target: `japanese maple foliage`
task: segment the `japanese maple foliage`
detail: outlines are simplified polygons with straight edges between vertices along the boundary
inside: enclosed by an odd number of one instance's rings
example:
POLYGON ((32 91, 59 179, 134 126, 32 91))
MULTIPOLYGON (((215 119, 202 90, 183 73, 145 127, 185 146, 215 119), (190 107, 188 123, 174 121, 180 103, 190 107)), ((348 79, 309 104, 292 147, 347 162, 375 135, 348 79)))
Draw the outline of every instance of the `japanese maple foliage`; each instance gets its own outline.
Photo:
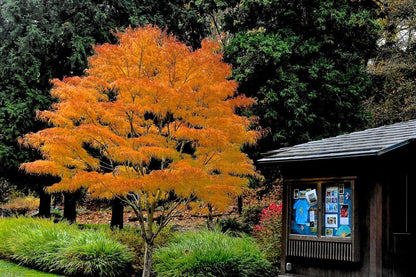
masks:
POLYGON ((43 160, 22 164, 22 169, 35 174, 48 174, 60 177, 61 181, 49 188, 49 192, 74 191, 84 187, 95 197, 109 198, 118 197, 133 208, 138 218, 148 249, 143 276, 149 276, 153 240, 182 204, 193 199, 198 199, 218 208, 225 208, 234 196, 239 194, 248 183, 246 176, 256 174, 251 160, 241 151, 242 145, 255 143, 259 136, 258 132, 250 130, 251 120, 235 114, 236 109, 247 107, 254 101, 242 95, 236 95, 237 83, 229 79, 231 73, 229 65, 223 63, 219 44, 212 40, 203 40, 201 48, 193 51, 174 37, 155 27, 148 26, 118 33, 119 44, 106 44, 94 47, 96 54, 89 59, 89 66, 85 76, 53 80, 52 96, 58 99, 52 110, 39 112, 37 117, 50 123, 53 127, 35 133, 27 134, 22 140, 22 144, 38 149, 43 155, 43 160), (157 215, 160 223, 154 226, 154 219, 157 215))

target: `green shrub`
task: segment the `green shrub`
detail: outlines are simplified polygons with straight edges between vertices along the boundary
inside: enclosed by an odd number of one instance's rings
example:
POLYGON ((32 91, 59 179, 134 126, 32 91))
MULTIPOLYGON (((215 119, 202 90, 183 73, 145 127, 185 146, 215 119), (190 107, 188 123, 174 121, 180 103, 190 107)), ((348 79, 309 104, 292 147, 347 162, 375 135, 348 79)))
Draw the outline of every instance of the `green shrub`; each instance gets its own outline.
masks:
POLYGON ((261 276, 269 276, 271 267, 269 262, 262 255, 253 239, 247 236, 237 237, 231 237, 218 231, 195 231, 176 235, 166 247, 157 249, 154 255, 155 262, 154 269, 158 276, 185 277, 197 276, 200 277, 215 276, 219 277, 234 276, 248 277, 261 276))
POLYGON ((249 226, 250 232, 252 231, 255 225, 259 222, 261 213, 265 207, 266 206, 258 205, 252 205, 243 209, 242 218, 242 224, 245 224, 249 226))
POLYGON ((0 204, 5 203, 9 200, 11 195, 13 195, 16 191, 16 186, 15 186, 11 184, 5 179, 0 177, 0 204))
POLYGON ((142 239, 140 229, 128 227, 124 227, 122 230, 116 229, 112 230, 108 227, 105 231, 112 236, 112 238, 125 245, 130 249, 133 254, 133 261, 132 265, 133 265, 134 272, 139 272, 142 270, 143 266, 144 242, 143 237, 142 239))
POLYGON ((74 225, 70 225, 66 223, 59 223, 55 224, 51 221, 44 219, 21 218, 5 218, 0 220, 0 256, 7 258, 25 265, 46 271, 59 273, 69 276, 127 276, 129 272, 132 259, 132 255, 127 247, 112 239, 106 232, 89 230, 81 231, 74 225))
MULTIPOLYGON (((127 226, 122 229, 117 229, 111 230, 109 225, 92 225, 86 224, 79 227, 82 229, 90 229, 106 231, 111 237, 129 248, 133 254, 132 266, 135 273, 140 273, 143 268, 144 260, 145 244, 143 239, 139 228, 136 228, 127 226)), ((154 242, 154 247, 158 248, 166 245, 168 240, 172 237, 174 232, 167 226, 159 233, 154 242)))
POLYGON ((234 236, 238 236, 242 233, 250 234, 250 231, 251 233, 253 227, 247 224, 242 222, 236 218, 221 218, 217 220, 217 224, 223 233, 225 233, 230 234, 234 236))

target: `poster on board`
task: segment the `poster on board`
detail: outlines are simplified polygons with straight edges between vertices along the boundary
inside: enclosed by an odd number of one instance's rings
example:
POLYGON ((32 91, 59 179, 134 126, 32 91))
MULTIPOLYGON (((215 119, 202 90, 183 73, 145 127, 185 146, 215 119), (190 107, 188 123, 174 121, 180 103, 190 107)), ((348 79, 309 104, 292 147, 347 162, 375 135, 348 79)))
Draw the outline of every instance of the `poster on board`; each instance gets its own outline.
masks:
POLYGON ((316 194, 316 189, 312 189, 314 190, 310 190, 306 192, 305 196, 309 204, 310 205, 312 206, 317 204, 318 200, 317 193, 316 194))
POLYGON ((349 225, 349 205, 345 204, 341 205, 340 206, 340 225, 349 225))
POLYGON ((337 228, 338 226, 338 215, 336 214, 325 214, 325 227, 330 228, 337 228))

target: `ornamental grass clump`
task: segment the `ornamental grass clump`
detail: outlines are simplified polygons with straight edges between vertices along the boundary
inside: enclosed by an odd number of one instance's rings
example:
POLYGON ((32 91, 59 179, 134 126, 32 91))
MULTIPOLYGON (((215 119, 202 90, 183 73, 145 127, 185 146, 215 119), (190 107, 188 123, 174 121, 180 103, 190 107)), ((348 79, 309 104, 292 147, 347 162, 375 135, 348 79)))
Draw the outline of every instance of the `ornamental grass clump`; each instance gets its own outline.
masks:
POLYGON ((129 249, 125 246, 114 240, 106 233, 102 231, 80 231, 76 226, 65 223, 54 224, 52 221, 44 219, 18 218, 5 218, 0 220, 0 257, 9 259, 27 266, 36 268, 45 271, 59 273, 68 276, 127 276, 131 267, 132 255, 129 249))
POLYGON ((154 269, 158 276, 185 277, 202 276, 206 277, 213 276, 219 277, 236 276, 246 277, 263 276, 269 276, 271 267, 270 263, 265 259, 257 247, 256 242, 251 238, 247 236, 237 237, 232 237, 218 231, 195 231, 176 235, 166 247, 156 250, 155 255, 155 262, 154 269))

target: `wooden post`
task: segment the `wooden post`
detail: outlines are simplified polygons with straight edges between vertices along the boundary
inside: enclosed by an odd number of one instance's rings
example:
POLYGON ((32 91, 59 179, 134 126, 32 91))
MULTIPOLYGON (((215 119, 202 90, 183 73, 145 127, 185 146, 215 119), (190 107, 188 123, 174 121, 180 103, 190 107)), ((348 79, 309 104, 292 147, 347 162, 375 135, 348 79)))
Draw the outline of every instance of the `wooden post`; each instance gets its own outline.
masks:
POLYGON ((288 233, 287 235, 288 223, 289 219, 287 218, 288 216, 288 209, 290 209, 286 206, 289 204, 288 198, 289 199, 290 190, 288 187, 289 183, 283 183, 283 187, 282 208, 282 228, 281 249, 281 258, 280 273, 286 273, 286 249, 287 241, 288 233))
POLYGON ((376 183, 372 192, 370 195, 370 199, 369 203, 370 209, 370 225, 369 232, 370 240, 369 247, 370 245, 369 262, 370 262, 369 269, 369 276, 380 277, 382 276, 382 259, 383 255, 382 250, 383 220, 383 191, 381 183, 376 183))

